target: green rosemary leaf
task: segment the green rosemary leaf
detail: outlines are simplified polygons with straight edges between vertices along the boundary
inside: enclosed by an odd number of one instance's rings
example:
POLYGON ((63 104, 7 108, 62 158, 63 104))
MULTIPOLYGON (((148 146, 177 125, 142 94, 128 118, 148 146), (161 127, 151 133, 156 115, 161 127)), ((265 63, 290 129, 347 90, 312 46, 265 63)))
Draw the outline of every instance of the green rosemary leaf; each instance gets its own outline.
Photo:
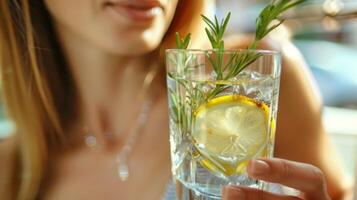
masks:
POLYGON ((287 6, 284 7, 284 9, 282 9, 282 12, 284 12, 289 9, 303 3, 307 1, 305 0, 299 0, 297 1, 292 3, 287 6))
POLYGON ((216 48, 215 43, 216 45, 215 40, 207 28, 205 28, 206 34, 211 43, 212 47, 212 48, 216 48))
POLYGON ((226 65, 223 67, 222 72, 224 72, 228 69, 230 69, 232 65, 234 60, 238 54, 236 53, 238 52, 234 52, 230 57, 226 65))
POLYGON ((177 65, 177 63, 175 59, 174 59, 172 55, 171 54, 168 58, 170 62, 174 64, 175 65, 177 65))
POLYGON ((176 44, 177 48, 181 49, 182 45, 181 46, 180 36, 178 32, 175 33, 176 44))
POLYGON ((167 73, 169 78, 174 79, 175 79, 174 75, 173 74, 168 72, 169 73, 167 73))
POLYGON ((203 15, 201 15, 203 20, 206 24, 209 27, 205 28, 206 34, 210 42, 213 49, 216 50, 213 54, 207 54, 207 55, 212 66, 217 76, 216 78, 219 80, 222 79, 222 75, 223 69, 222 71, 224 61, 223 57, 224 53, 224 42, 223 37, 230 19, 231 13, 228 13, 228 15, 219 22, 218 18, 215 15, 214 20, 215 21, 211 21, 210 19, 203 15), (215 58, 211 57, 215 54, 215 58))
POLYGON ((183 42, 184 46, 183 46, 185 50, 187 48, 191 39, 191 33, 190 33, 184 38, 183 42))
POLYGON ((211 30, 211 31, 215 32, 216 28, 214 23, 210 21, 211 20, 207 17, 203 15, 201 15, 202 18, 204 22, 208 25, 211 30))
POLYGON ((218 35, 220 31, 220 27, 217 16, 214 17, 215 23, 215 27, 216 29, 215 30, 217 34, 218 35))
POLYGON ((173 103, 173 105, 178 105, 178 97, 176 93, 171 89, 169 87, 170 98, 172 99, 173 103))
POLYGON ((260 57, 261 57, 261 54, 257 53, 256 55, 255 53, 248 58, 250 59, 247 59, 246 63, 241 67, 240 67, 238 71, 237 71, 235 76, 237 75, 248 66, 252 64, 254 62, 260 57))
POLYGON ((217 87, 216 87, 209 93, 207 95, 205 100, 208 101, 211 99, 215 97, 226 89, 230 87, 229 86, 223 85, 217 85, 217 87))
POLYGON ((177 121, 178 121, 180 116, 179 115, 179 107, 178 109, 179 104, 179 100, 177 95, 176 92, 169 88, 169 96, 172 102, 172 110, 174 113, 174 120, 177 121))
POLYGON ((260 14, 256 21, 256 36, 255 41, 259 41, 262 39, 268 34, 282 23, 284 21, 280 19, 283 12, 287 11, 289 9, 305 2, 307 1, 305 0, 275 0, 270 4, 266 7, 263 10, 260 14), (278 23, 272 26, 271 25, 272 22, 276 21, 277 19, 278 23))
POLYGON ((271 26, 267 31, 268 33, 275 29, 282 24, 285 20, 282 20, 280 21, 274 25, 271 26))
POLYGON ((177 48, 180 49, 187 49, 188 46, 191 39, 191 33, 187 34, 184 38, 181 38, 179 33, 177 31, 175 35, 175 36, 177 48))
POLYGON ((220 74, 219 66, 217 64, 215 60, 213 60, 213 58, 208 54, 210 53, 207 53, 207 57, 212 66, 214 70, 217 74, 217 75, 220 74))
POLYGON ((229 20, 230 22, 231 13, 229 12, 227 16, 224 20, 222 28, 221 28, 219 36, 222 37, 223 37, 224 31, 225 33, 229 20))

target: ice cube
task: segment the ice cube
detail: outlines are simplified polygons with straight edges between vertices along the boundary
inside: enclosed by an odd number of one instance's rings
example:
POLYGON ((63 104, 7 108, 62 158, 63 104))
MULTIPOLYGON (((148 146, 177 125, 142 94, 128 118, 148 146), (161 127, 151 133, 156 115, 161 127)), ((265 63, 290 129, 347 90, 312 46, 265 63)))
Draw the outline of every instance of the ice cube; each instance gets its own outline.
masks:
POLYGON ((272 96, 273 90, 273 85, 274 81, 271 76, 267 75, 264 75, 258 72, 245 70, 247 71, 242 72, 237 76, 233 79, 236 81, 241 84, 234 85, 234 93, 246 96, 250 98, 256 99, 261 101, 268 102, 270 101, 272 96))

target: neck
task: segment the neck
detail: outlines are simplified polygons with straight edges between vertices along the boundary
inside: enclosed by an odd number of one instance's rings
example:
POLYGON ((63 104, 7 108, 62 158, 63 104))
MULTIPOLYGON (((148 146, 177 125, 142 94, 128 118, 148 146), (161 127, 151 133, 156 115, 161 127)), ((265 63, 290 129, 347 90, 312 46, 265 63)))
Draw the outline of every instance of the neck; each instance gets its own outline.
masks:
POLYGON ((77 130, 85 126, 98 138, 100 143, 106 143, 105 135, 109 133, 115 135, 119 132, 126 132, 131 127, 128 127, 137 116, 141 106, 145 100, 142 91, 143 82, 152 64, 152 55, 147 55, 128 57, 113 55, 103 51, 79 37, 58 31, 59 38, 66 56, 68 64, 76 85, 79 94, 78 105, 79 118, 73 128, 77 130))

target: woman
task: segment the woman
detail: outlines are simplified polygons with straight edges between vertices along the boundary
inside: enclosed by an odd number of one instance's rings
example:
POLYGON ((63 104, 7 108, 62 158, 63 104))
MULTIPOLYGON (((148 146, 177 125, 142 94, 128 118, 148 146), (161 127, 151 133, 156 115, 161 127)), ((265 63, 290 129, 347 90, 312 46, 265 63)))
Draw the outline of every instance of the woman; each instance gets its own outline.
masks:
MULTIPOLYGON (((201 43, 200 15, 208 1, 168 0, 100 0, 96 1, 82 0, 48 0, 42 1, 15 0, 0 2, 0 26, 2 87, 8 113, 17 126, 16 134, 1 144, 1 160, 0 171, 2 196, 6 199, 113 199, 159 199, 163 197, 170 179, 170 165, 167 126, 167 106, 161 52, 165 47, 172 47, 173 33, 177 31, 183 34, 190 32, 194 33, 192 47, 201 48, 207 44, 201 43), (120 181, 116 175, 116 157, 117 153, 125 155, 130 173, 126 181, 120 181), (138 135, 134 145, 127 145, 134 135, 138 135), (143 116, 142 124, 136 122, 139 116, 143 116), (140 131, 132 131, 139 127, 140 131)), ((305 70, 305 65, 296 50, 289 44, 289 53, 284 56, 276 156, 283 158, 313 164, 320 168, 325 174, 327 182, 319 169, 310 165, 275 159, 252 161, 248 167, 250 175, 260 179, 284 184, 302 190, 307 198, 317 199, 341 198, 343 190, 339 169, 330 150, 320 119, 321 102, 311 88, 311 82, 305 70)), ((256 190, 228 186, 223 191, 224 198, 233 199, 242 192, 253 200, 256 190)), ((272 197, 271 193, 258 193, 263 196, 272 197)), ((237 41, 232 47, 240 46, 237 41)))

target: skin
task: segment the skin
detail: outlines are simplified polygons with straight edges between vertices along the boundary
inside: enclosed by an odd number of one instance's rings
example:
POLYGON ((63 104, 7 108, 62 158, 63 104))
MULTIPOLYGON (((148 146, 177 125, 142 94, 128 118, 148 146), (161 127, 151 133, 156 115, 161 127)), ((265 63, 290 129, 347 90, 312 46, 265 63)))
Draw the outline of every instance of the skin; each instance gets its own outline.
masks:
POLYGON ((303 193, 299 196, 291 196, 274 194, 256 189, 244 187, 225 187, 223 190, 223 199, 282 199, 290 200, 305 199, 330 199, 327 190, 326 181, 324 175, 321 170, 314 166, 302 163, 295 162, 279 159, 259 159, 250 161, 248 168, 248 173, 251 177, 269 182, 282 184, 298 190, 303 193))
POLYGON ((156 95, 147 123, 137 142, 129 160, 130 176, 128 181, 122 182, 117 178, 116 157, 126 139, 131 128, 135 126, 135 120, 145 99, 141 92, 143 81, 151 64, 152 52, 159 44, 172 19, 178 1, 172 0, 161 0, 165 12, 157 16, 152 23, 138 24, 124 17, 114 17, 102 8, 104 1, 73 0, 47 0, 46 4, 54 20, 58 36, 81 96, 79 101, 81 117, 67 130, 71 135, 82 134, 77 124, 85 124, 97 136, 99 145, 98 150, 90 149, 83 145, 83 137, 79 138, 80 145, 74 149, 70 149, 64 154, 56 155, 51 172, 51 177, 43 199, 114 199, 118 197, 125 199, 159 199, 163 195, 170 176, 170 164, 168 138, 166 95, 163 87, 157 80, 151 85, 150 91, 160 91, 156 95), (109 144, 104 135, 108 132, 113 132, 113 142, 109 144), (139 193, 137 188, 142 188, 139 193))
MULTIPOLYGON (((145 98, 140 91, 149 66, 155 61, 152 53, 159 45, 172 19, 177 0, 161 0, 165 12, 156 17, 152 24, 136 24, 124 17, 114 17, 103 8, 104 0, 45 0, 48 9, 52 15, 59 40, 76 83, 80 95, 78 110, 80 115, 66 131, 71 135, 76 135, 79 143, 76 147, 54 156, 48 181, 42 195, 44 199, 117 199, 161 199, 170 178, 170 170, 167 106, 165 88, 156 80, 149 91, 158 91, 146 127, 138 139, 129 161, 130 177, 127 182, 119 181, 116 174, 116 157, 127 137, 131 127, 135 126, 135 119, 145 98), (84 146, 81 130, 78 126, 82 124, 88 126, 99 140, 99 147, 95 150, 84 146), (104 138, 107 132, 115 133, 110 143, 104 138)), ((343 189, 338 164, 330 165, 338 162, 330 152, 330 147, 322 126, 320 118, 321 102, 314 91, 306 67, 295 48, 282 50, 291 54, 284 54, 283 71, 281 87, 278 129, 276 143, 276 155, 285 159, 314 164, 315 166, 282 160, 269 160, 251 161, 248 171, 251 176, 260 179, 289 185, 307 192, 304 198, 315 198, 312 194, 318 194, 319 199, 328 199, 327 190, 334 200, 341 196, 343 189), (267 171, 259 173, 257 171, 261 162, 269 166, 267 171), (310 189, 298 187, 310 184, 310 189), (287 166, 295 170, 282 170, 287 166), (308 174, 318 174, 312 179, 308 174), (328 159, 322 155, 329 155, 328 159), (325 174, 321 173, 320 168, 325 174)), ((263 195, 272 195, 245 188, 229 187, 223 189, 224 199, 236 200, 240 190, 244 192, 248 199, 268 199, 263 195)), ((229 48, 245 47, 250 38, 233 38, 229 48)), ((266 44, 269 49, 273 45, 266 44)), ((283 46, 291 47, 291 43, 283 46)))

